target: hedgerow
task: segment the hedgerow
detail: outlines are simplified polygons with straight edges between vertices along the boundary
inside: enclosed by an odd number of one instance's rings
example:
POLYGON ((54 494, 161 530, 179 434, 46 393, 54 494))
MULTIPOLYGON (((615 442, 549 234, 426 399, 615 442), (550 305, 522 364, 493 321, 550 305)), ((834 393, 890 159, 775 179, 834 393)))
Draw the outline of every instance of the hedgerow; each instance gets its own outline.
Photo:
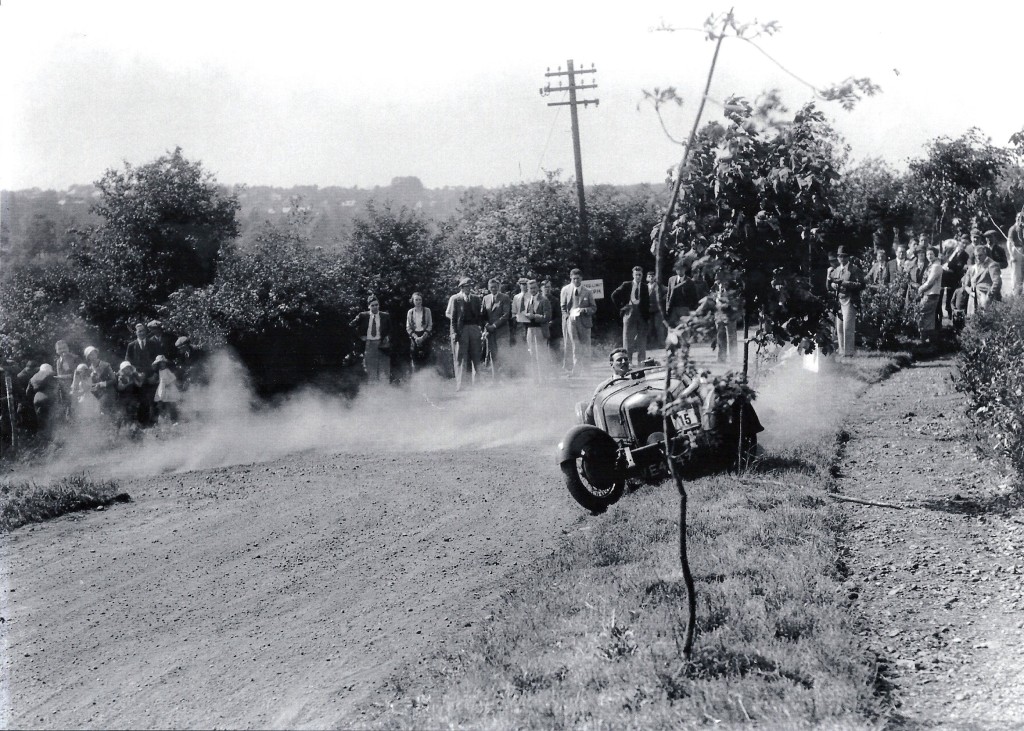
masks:
POLYGON ((955 386, 969 397, 972 417, 978 430, 995 449, 1010 462, 1018 477, 1024 477, 1024 297, 1017 297, 1005 302, 995 302, 972 318, 962 333, 955 386))

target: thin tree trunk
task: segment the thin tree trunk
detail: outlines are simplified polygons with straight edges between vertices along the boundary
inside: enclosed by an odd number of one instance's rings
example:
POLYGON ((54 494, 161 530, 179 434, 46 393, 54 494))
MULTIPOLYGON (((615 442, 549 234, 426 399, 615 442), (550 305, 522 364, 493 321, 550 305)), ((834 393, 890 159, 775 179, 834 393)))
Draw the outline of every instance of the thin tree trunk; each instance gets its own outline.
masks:
MULTIPOLYGON (((687 507, 688 497, 682 478, 677 469, 668 438, 669 433, 669 417, 667 408, 671 399, 670 380, 676 354, 680 347, 678 341, 674 344, 666 343, 667 358, 663 395, 664 406, 662 415, 665 451, 667 464, 680 496, 679 531, 679 551, 684 583, 687 594, 688 613, 683 651, 684 659, 688 661, 691 657, 695 631, 696 605, 696 593, 688 556, 687 533, 687 507)), ((730 9, 723 24, 721 34, 718 38, 703 93, 676 176, 672 194, 660 228, 656 246, 656 286, 660 287, 666 234, 676 205, 681 195, 681 183, 686 170, 710 87, 722 42, 734 11, 730 9)), ((664 320, 666 313, 662 297, 657 297, 657 306, 664 320)))

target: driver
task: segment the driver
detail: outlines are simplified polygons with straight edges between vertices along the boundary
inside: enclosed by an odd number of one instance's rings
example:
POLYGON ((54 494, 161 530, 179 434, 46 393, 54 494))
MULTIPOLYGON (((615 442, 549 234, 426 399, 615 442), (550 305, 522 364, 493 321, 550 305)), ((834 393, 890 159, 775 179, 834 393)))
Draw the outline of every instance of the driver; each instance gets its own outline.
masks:
POLYGON ((584 418, 584 423, 594 425, 594 405, 598 395, 602 391, 611 383, 616 380, 626 377, 630 371, 630 356, 626 349, 621 347, 613 350, 609 355, 609 364, 612 370, 613 375, 599 384, 596 389, 592 398, 585 411, 584 418))

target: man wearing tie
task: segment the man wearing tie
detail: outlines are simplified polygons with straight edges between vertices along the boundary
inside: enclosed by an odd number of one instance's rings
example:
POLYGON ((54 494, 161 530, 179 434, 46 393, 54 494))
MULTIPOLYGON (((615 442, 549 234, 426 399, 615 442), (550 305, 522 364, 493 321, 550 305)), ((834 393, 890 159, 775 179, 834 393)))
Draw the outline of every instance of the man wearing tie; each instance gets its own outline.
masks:
POLYGON ((446 307, 446 315, 450 321, 450 333, 455 370, 456 386, 457 391, 462 389, 464 369, 471 368, 473 381, 479 376, 481 364, 481 341, 482 301, 480 297, 471 294, 472 280, 463 276, 459 281, 460 292, 451 296, 446 307))
POLYGON ((691 311, 695 309, 700 299, 696 283, 691 276, 689 264, 682 257, 675 262, 675 275, 669 278, 666 298, 667 306, 667 324, 672 327, 678 326, 681 320, 689 315, 691 311))
POLYGON ((632 280, 622 283, 611 295, 612 302, 619 308, 623 324, 623 347, 631 358, 633 353, 637 354, 638 366, 646 359, 646 341, 648 325, 648 315, 651 305, 648 287, 643 280, 643 269, 636 265, 632 271, 632 280))
POLYGON ((510 340, 513 350, 510 360, 510 370, 519 371, 519 347, 526 348, 525 341, 525 324, 523 315, 525 311, 525 301, 528 291, 528 277, 520 277, 517 282, 521 290, 511 298, 510 340))
POLYGON ((364 356, 364 366, 369 382, 390 382, 390 357, 387 351, 390 345, 390 319, 388 314, 380 312, 380 306, 377 297, 372 294, 368 299, 369 310, 358 314, 349 324, 354 328, 365 345, 364 356))
POLYGON ((503 365, 500 355, 502 347, 501 341, 509 337, 508 332, 510 326, 511 304, 509 296, 501 292, 499 279, 493 278, 488 281, 489 293, 483 297, 482 303, 484 328, 486 332, 487 348, 487 358, 490 362, 493 377, 497 380, 503 369, 503 365))
POLYGON ((570 283, 562 288, 560 295, 560 308, 562 313, 565 348, 563 367, 575 375, 583 373, 591 361, 591 337, 592 319, 597 310, 593 293, 582 285, 582 273, 578 268, 570 271, 570 283))

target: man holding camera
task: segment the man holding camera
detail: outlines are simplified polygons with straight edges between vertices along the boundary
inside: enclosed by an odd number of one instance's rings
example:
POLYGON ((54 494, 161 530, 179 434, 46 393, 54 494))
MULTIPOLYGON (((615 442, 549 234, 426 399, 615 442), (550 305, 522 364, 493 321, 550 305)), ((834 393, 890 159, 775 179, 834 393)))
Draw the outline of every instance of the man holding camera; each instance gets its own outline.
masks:
POLYGON ((840 264, 829 271, 827 284, 829 291, 837 296, 839 304, 839 312, 836 319, 836 326, 838 341, 838 352, 841 357, 853 356, 855 352, 855 334, 857 310, 859 306, 860 293, 863 289, 865 280, 863 272, 852 260, 844 246, 839 246, 836 255, 840 264))

